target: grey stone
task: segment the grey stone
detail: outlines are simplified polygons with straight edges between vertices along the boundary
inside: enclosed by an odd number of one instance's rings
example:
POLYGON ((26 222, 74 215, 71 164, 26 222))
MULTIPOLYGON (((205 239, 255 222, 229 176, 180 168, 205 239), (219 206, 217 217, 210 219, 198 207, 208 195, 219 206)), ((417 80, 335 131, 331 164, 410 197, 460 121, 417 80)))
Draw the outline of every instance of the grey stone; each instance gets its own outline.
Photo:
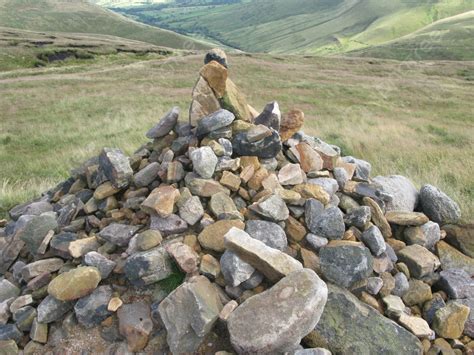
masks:
POLYGON ((430 250, 433 250, 435 245, 440 239, 441 234, 439 224, 429 221, 421 226, 415 227, 407 227, 404 231, 405 240, 409 244, 418 244, 430 250))
POLYGON ((26 265, 21 269, 21 273, 24 280, 28 281, 31 279, 44 273, 52 273, 59 270, 64 264, 63 260, 59 258, 50 258, 36 261, 32 263, 26 265))
POLYGON ((354 208, 347 212, 347 213, 344 217, 344 221, 346 225, 356 227, 360 229, 364 229, 371 220, 371 211, 370 207, 366 206, 362 206, 360 207, 354 208))
POLYGON ((382 186, 382 190, 383 192, 392 196, 392 200, 386 203, 386 211, 398 211, 413 212, 417 205, 419 196, 418 191, 410 180, 403 176, 398 175, 388 176, 389 177, 378 176, 373 179, 374 182, 382 186))
POLYGON ((263 111, 260 115, 256 117, 254 123, 257 125, 263 125, 269 128, 273 128, 277 133, 280 129, 281 119, 281 114, 279 104, 275 101, 272 102, 267 104, 263 111))
POLYGON ((132 303, 124 305, 118 309, 117 314, 119 322, 119 333, 127 339, 128 349, 133 352, 139 352, 145 348, 148 342, 153 329, 153 322, 151 318, 151 310, 149 305, 143 302, 132 303))
POLYGON ((365 231, 361 236, 361 239, 364 243, 371 251, 375 256, 379 256, 383 254, 386 250, 386 244, 381 232, 376 226, 372 226, 365 231))
POLYGON ((160 172, 160 167, 159 163, 155 162, 152 162, 133 176, 133 180, 135 185, 138 187, 145 187, 151 184, 158 176, 159 170, 160 172))
POLYGON ((173 272, 173 266, 169 255, 163 247, 158 247, 147 251, 138 253, 137 253, 127 258, 124 268, 124 271, 127 277, 133 284, 142 285, 148 285, 164 279, 170 276, 173 272))
POLYGON ((58 225, 55 214, 52 212, 47 212, 37 216, 22 216, 19 218, 17 223, 21 226, 17 233, 19 233, 19 237, 26 245, 28 249, 31 253, 36 254, 43 240, 46 236, 50 230, 56 230, 58 227, 58 225))
POLYGON ((133 171, 130 165, 129 159, 120 149, 108 148, 104 148, 101 153, 99 157, 99 162, 100 168, 103 172, 107 178, 115 187, 120 189, 124 188, 128 186, 133 176, 133 171))
POLYGON ((98 325, 112 314, 107 309, 107 307, 109 302, 112 297, 113 291, 111 286, 100 286, 89 295, 78 300, 74 307, 75 314, 77 319, 80 324, 87 328, 91 328, 98 325))
POLYGON ((176 214, 172 214, 165 218, 153 215, 151 216, 151 220, 150 229, 154 230, 158 230, 163 236, 167 236, 181 233, 185 232, 188 228, 187 223, 176 214))
POLYGON ((13 313, 14 313, 19 309, 26 306, 33 304, 34 302, 33 298, 31 294, 25 294, 27 295, 23 295, 17 298, 11 303, 10 307, 10 311, 13 313))
POLYGON ((44 213, 53 211, 53 206, 49 202, 45 201, 37 201, 35 202, 30 202, 23 204, 17 206, 10 210, 9 213, 10 217, 14 220, 18 220, 22 215, 29 215, 38 216, 44 213))
POLYGON ((106 257, 99 253, 94 251, 87 253, 84 257, 84 261, 86 265, 95 267, 99 270, 102 279, 107 279, 110 274, 116 266, 116 262, 110 260, 106 257))
POLYGON ((338 207, 332 207, 322 210, 321 209, 322 204, 318 201, 314 200, 308 200, 306 203, 306 207, 305 216, 308 229, 314 234, 332 240, 342 239, 345 231, 345 227, 343 214, 338 207))
POLYGON ((248 136, 246 132, 239 133, 234 137, 233 144, 233 149, 235 154, 239 156, 256 156, 263 159, 269 159, 274 158, 281 152, 282 148, 282 144, 279 135, 277 131, 272 130, 272 135, 265 138, 259 141, 255 142, 251 142, 248 140, 248 136))
POLYGON ((339 187, 339 186, 336 180, 331 178, 316 178, 308 180, 308 183, 320 186, 331 196, 332 196, 338 191, 339 187))
POLYGON ((250 143, 255 142, 265 138, 271 135, 271 131, 267 126, 263 125, 258 125, 251 128, 251 129, 247 131, 247 136, 250 143))
POLYGON ((297 350, 292 354, 295 355, 331 355, 331 353, 329 350, 322 348, 312 348, 310 349, 303 349, 297 350))
POLYGON ((359 159, 357 159, 351 156, 347 156, 342 158, 343 162, 348 163, 355 164, 356 166, 354 177, 357 180, 364 181, 368 181, 370 177, 371 169, 371 164, 366 161, 359 159))
POLYGON ((218 163, 218 159, 211 147, 206 146, 194 150, 190 155, 193 165, 194 172, 204 179, 209 179, 213 177, 217 163, 218 163))
POLYGON ((30 331, 32 324, 34 320, 37 315, 37 311, 34 307, 30 306, 26 306, 19 309, 12 313, 15 324, 19 330, 25 332, 30 331))
POLYGON ((287 220, 289 217, 289 211, 283 199, 279 195, 275 194, 272 194, 268 196, 263 198, 258 202, 250 206, 250 209, 265 219, 275 222, 279 222, 287 220))
POLYGON ((160 138, 165 136, 169 134, 173 129, 177 123, 179 118, 179 107, 173 107, 158 123, 147 132, 146 137, 150 139, 160 138))
POLYGON ((370 252, 366 247, 359 243, 351 242, 338 242, 335 244, 330 244, 321 248, 319 254, 321 271, 324 277, 329 281, 333 283, 347 288, 359 281, 369 277, 372 272, 373 262, 373 258, 370 252))
POLYGON ((303 269, 291 273, 268 290, 248 299, 232 312, 227 321, 231 342, 235 350, 240 354, 269 354, 282 353, 293 350, 300 342, 302 338, 310 332, 317 325, 323 311, 327 298, 327 286, 317 275, 313 270, 303 269))
POLYGON ((399 296, 391 295, 390 295, 383 297, 383 301, 386 307, 385 309, 385 313, 388 317, 397 319, 405 310, 405 305, 402 300, 399 296))
POLYGON ((241 287, 246 290, 252 290, 261 284, 264 279, 264 275, 258 271, 255 271, 249 279, 241 283, 241 287))
POLYGON ((256 269, 263 273, 266 277, 272 281, 277 281, 292 272, 302 268, 301 263, 289 256, 276 249, 269 247, 262 242, 252 238, 245 232, 234 227, 224 236, 225 247, 233 251, 243 260, 250 264, 256 269))
POLYGON ((459 269, 451 269, 449 270, 441 271, 440 278, 436 284, 436 288, 443 290, 452 299, 474 298, 474 281, 466 271, 459 269))
POLYGON ((221 271, 227 284, 233 287, 238 287, 241 283, 246 281, 251 278, 251 277, 255 271, 254 267, 248 263, 242 260, 238 255, 231 251, 227 250, 221 257, 220 261, 221 271))
POLYGON ((19 296, 21 291, 18 287, 6 279, 4 279, 0 281, 0 302, 3 302, 11 298, 15 298, 19 296))
POLYGON ((103 229, 99 232, 99 236, 105 240, 115 245, 123 247, 127 246, 131 239, 136 233, 139 229, 139 226, 134 226, 116 223, 112 223, 103 229))
POLYGON ((315 250, 315 251, 319 251, 320 249, 328 244, 329 240, 326 238, 321 237, 311 233, 308 233, 305 238, 307 243, 311 246, 311 248, 315 250))
POLYGON ((367 290, 370 294, 375 295, 377 295, 380 291, 383 286, 383 282, 382 278, 378 277, 369 277, 367 280, 367 290))
POLYGON ((192 196, 185 201, 179 208, 179 216, 188 224, 192 226, 193 225, 200 221, 204 214, 204 209, 200 200, 198 196, 192 196))
POLYGON ((197 126, 196 135, 199 136, 204 136, 216 130, 229 126, 235 119, 234 114, 224 109, 221 109, 209 115, 204 117, 198 122, 197 126))
POLYGON ((217 219, 238 219, 242 220, 244 219, 240 212, 237 209, 233 200, 224 192, 220 192, 215 194, 210 198, 209 207, 211 211, 217 219))
POLYGON ((434 186, 430 185, 424 185, 420 191, 420 201, 423 212, 433 221, 442 225, 452 223, 454 224, 458 222, 461 217, 461 211, 458 204, 443 192, 434 186))
POLYGON ((283 251, 287 248, 288 244, 285 232, 278 224, 272 222, 257 220, 251 220, 246 223, 245 231, 253 238, 258 240, 270 247, 283 251))
POLYGON ((423 317, 430 325, 433 323, 434 317, 437 311, 447 306, 443 298, 440 293, 434 293, 432 299, 428 301, 423 304, 423 317))
POLYGON ((329 293, 325 309, 315 330, 322 339, 327 342, 328 348, 332 353, 339 354, 418 354, 422 354, 422 347, 420 341, 412 334, 394 322, 386 318, 370 306, 364 304, 349 292, 334 285, 328 285, 329 293))
POLYGON ((39 323, 50 323, 58 320, 62 318, 67 312, 73 308, 74 302, 66 302, 58 300, 52 296, 48 295, 39 305, 37 309, 38 315, 37 315, 39 323))
POLYGON ((11 314, 10 309, 10 304, 12 303, 13 299, 14 298, 11 298, 0 303, 0 325, 3 325, 7 323, 10 318, 11 314))
POLYGON ((9 340, 13 340, 17 343, 19 343, 23 335, 21 331, 13 324, 7 324, 3 325, 0 325, 0 341, 9 340))
POLYGON ((69 254, 69 247, 70 243, 78 239, 77 234, 68 232, 64 233, 61 233, 54 236, 50 242, 50 247, 64 253, 69 254))
POLYGON ((159 313, 167 331, 167 342, 172 353, 191 353, 195 352, 203 341, 205 337, 211 330, 218 318, 219 314, 223 307, 216 290, 205 276, 196 276, 180 286, 161 302, 158 308, 159 313))
POLYGON ((393 290, 392 289, 392 294, 401 297, 403 297, 409 289, 409 283, 407 278, 405 274, 401 272, 399 272, 394 276, 395 282, 395 286, 393 290))
POLYGON ((349 180, 349 176, 346 170, 347 169, 345 169, 341 167, 336 167, 333 172, 335 178, 339 186, 339 190, 343 190, 345 185, 349 180))
POLYGON ((232 143, 229 139, 223 138, 219 138, 218 141, 219 144, 223 147, 224 151, 224 156, 231 157, 233 153, 233 150, 232 143))

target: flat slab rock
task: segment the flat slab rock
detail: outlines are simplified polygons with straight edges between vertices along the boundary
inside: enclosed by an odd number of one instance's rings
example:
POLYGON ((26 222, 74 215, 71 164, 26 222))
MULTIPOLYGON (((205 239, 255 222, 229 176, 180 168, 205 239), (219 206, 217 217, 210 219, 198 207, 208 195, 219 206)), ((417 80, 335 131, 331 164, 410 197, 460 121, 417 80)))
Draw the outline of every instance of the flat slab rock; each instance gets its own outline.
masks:
POLYGON ((329 348, 333 354, 410 354, 417 355, 422 354, 422 346, 419 340, 412 334, 391 320, 383 316, 375 310, 361 302, 350 292, 333 285, 329 284, 328 300, 320 320, 315 329, 322 341, 326 342, 329 348))
POLYGON ((240 305, 228 318, 228 327, 232 345, 239 354, 269 354, 282 353, 292 350, 317 324, 320 318, 327 300, 327 286, 317 275, 313 270, 303 268, 288 275, 268 290, 250 298, 240 305))

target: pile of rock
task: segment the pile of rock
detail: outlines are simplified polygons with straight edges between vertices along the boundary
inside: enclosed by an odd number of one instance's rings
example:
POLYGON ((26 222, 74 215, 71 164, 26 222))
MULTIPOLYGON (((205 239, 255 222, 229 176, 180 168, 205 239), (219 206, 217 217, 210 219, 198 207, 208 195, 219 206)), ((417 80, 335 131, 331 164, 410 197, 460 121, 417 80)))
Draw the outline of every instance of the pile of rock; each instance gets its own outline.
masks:
POLYGON ((228 79, 227 59, 221 51, 209 52, 193 95, 189 123, 179 122, 179 109, 173 108, 146 134, 150 141, 128 158, 119 149, 106 149, 72 173, 72 177, 33 202, 20 205, 10 211, 11 219, 0 230, 0 353, 13 354, 22 349, 24 354, 71 350, 119 354, 144 351, 149 353, 330 354, 386 353, 391 354, 460 354, 474 349, 474 316, 469 311, 474 300, 472 228, 455 226, 461 215, 458 207, 448 196, 429 184, 418 191, 405 176, 371 177, 371 164, 349 156, 343 157, 339 148, 302 133, 304 114, 295 109, 282 117, 277 102, 270 103, 259 115, 248 105, 236 86, 228 79))

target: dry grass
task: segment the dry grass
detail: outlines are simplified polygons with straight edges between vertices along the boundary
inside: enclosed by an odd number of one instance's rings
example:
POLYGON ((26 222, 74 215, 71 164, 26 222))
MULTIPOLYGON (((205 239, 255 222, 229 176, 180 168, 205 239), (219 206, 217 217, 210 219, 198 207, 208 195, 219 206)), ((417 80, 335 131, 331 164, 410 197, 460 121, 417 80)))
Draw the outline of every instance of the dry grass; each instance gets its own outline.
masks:
MULTIPOLYGON (((472 158, 474 152, 473 83, 474 63, 439 62, 435 63, 405 63, 403 67, 397 62, 336 58, 249 56, 231 56, 231 75, 247 95, 251 103, 259 110, 269 100, 278 99, 283 110, 299 107, 305 111, 307 118, 306 131, 342 147, 345 152, 368 160, 374 165, 374 174, 400 174, 408 176, 418 185, 429 183, 439 186, 461 204, 465 220, 472 220, 474 209, 474 162, 472 158)), ((172 106, 177 104, 185 113, 203 55, 164 60, 154 60, 110 67, 101 63, 88 66, 50 68, 0 73, 0 167, 0 180, 3 184, 0 201, 3 213, 14 204, 30 199, 66 177, 70 168, 96 153, 104 146, 117 146, 130 153, 145 141, 144 132, 172 106)))

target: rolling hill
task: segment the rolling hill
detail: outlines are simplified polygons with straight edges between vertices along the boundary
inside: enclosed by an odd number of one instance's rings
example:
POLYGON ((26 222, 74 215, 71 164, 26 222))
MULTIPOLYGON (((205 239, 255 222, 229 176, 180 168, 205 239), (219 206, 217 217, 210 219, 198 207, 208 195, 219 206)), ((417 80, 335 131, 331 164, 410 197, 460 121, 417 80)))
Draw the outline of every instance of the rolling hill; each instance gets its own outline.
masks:
POLYGON ((207 44, 173 32, 157 28, 133 21, 101 7, 90 3, 84 0, 0 0, 0 26, 35 31, 45 31, 75 33, 83 33, 109 35, 150 43, 156 45, 172 48, 203 49, 208 48, 207 44))
POLYGON ((110 7, 122 7, 137 6, 153 4, 159 3, 163 3, 171 1, 172 0, 90 0, 90 2, 94 3, 101 6, 110 7))
POLYGON ((350 55, 359 56, 385 58, 403 60, 438 60, 442 59, 451 60, 474 60, 474 11, 470 11, 462 14, 438 21, 414 33, 399 39, 382 45, 370 47, 365 49, 353 51, 350 55))
POLYGON ((412 1, 400 0, 281 0, 269 1, 265 0, 215 1, 193 0, 189 1, 137 7, 116 10, 139 21, 186 34, 199 34, 232 47, 251 52, 296 53, 327 55, 336 54, 379 45, 404 37, 436 21, 474 9, 474 1, 440 0, 416 0, 412 1))

